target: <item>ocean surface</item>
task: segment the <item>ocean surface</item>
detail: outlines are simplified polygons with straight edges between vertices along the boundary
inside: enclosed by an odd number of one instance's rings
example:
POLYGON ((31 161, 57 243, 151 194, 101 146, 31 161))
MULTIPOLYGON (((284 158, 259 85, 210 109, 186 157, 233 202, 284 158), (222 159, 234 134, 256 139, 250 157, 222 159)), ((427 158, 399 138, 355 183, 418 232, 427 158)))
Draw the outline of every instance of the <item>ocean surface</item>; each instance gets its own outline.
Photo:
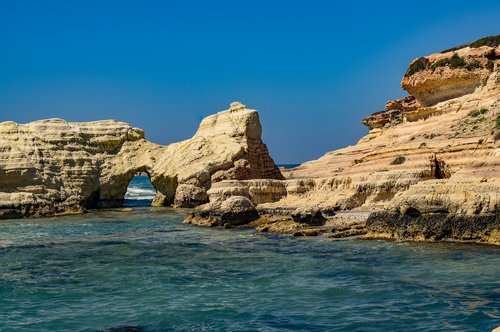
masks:
MULTIPOLYGON (((130 213, 119 209, 94 212, 83 215, 47 219, 9 220, 0 222, 0 331, 489 331, 500 324, 500 247, 449 243, 399 243, 380 241, 347 240, 335 241, 324 238, 298 238, 257 233, 251 229, 209 229, 181 224, 186 210, 142 207, 137 204, 130 213)), ((133 196, 143 201, 145 194, 133 196)))
POLYGON ((124 198, 125 199, 124 204, 125 207, 144 206, 150 206, 152 201, 155 196, 156 191, 150 181, 148 176, 134 176, 128 186, 127 191, 124 198))

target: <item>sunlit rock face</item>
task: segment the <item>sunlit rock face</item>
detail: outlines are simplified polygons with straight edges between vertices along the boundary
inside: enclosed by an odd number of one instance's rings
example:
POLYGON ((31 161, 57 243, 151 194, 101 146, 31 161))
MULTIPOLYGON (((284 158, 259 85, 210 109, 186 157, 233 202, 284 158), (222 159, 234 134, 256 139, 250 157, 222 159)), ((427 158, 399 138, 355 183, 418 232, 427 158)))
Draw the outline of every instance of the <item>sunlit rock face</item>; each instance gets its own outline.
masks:
MULTIPOLYGON (((421 58, 421 66, 412 67, 402 80, 402 85, 410 95, 387 103, 384 110, 373 114, 362 121, 370 130, 357 144, 326 153, 319 159, 307 162, 293 169, 281 170, 286 180, 258 179, 221 181, 215 184, 207 192, 210 202, 220 203, 234 196, 244 196, 255 204, 262 218, 251 223, 255 228, 280 233, 294 234, 298 231, 305 234, 324 232, 335 237, 348 236, 364 232, 370 237, 404 240, 438 240, 448 238, 459 240, 500 244, 500 47, 482 46, 476 48, 466 47, 421 58), (329 234, 335 230, 350 226, 342 223, 340 213, 348 212, 366 219, 345 233, 329 234), (301 211, 315 211, 311 215, 322 221, 318 212, 327 219, 322 227, 308 225, 295 217, 301 211)), ((203 206, 191 215, 191 223, 203 223, 203 206)))
POLYGON ((257 178, 281 179, 282 175, 269 154, 266 146, 261 139, 262 130, 257 111, 248 109, 243 104, 236 102, 227 110, 205 118, 193 138, 180 142, 164 146, 152 143, 144 139, 144 132, 125 123, 112 120, 83 123, 73 123, 58 119, 43 120, 25 124, 10 122, 0 122, 0 218, 39 216, 83 212, 85 208, 121 206, 129 182, 137 172, 147 172, 157 193, 153 203, 159 205, 195 206, 208 201, 207 191, 213 183, 226 179, 237 179, 241 180, 257 178))
POLYGON ((401 86, 417 99, 423 106, 430 106, 440 102, 472 93, 478 88, 485 85, 489 76, 494 69, 494 62, 500 58, 500 47, 483 46, 478 48, 465 47, 461 49, 448 52, 434 54, 417 59, 411 64, 409 70, 401 82, 401 86))

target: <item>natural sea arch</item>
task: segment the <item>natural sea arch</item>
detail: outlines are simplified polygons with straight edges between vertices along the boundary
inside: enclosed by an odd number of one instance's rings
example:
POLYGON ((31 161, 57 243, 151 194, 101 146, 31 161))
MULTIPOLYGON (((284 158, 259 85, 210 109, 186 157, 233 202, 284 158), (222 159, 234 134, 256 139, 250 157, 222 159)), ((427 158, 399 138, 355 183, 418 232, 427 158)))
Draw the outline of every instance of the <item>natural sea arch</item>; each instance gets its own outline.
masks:
MULTIPOLYGON (((156 175, 145 165, 140 167, 133 167, 123 170, 109 174, 101 174, 99 179, 100 183, 99 190, 93 194, 92 205, 88 207, 104 208, 115 207, 119 207, 127 205, 123 203, 129 203, 126 196, 130 184, 138 174, 143 177, 141 181, 154 191, 154 198, 147 202, 149 206, 167 206, 172 205, 177 186, 177 179, 160 175, 156 175)), ((146 202, 143 201, 141 206, 144 206, 146 202)))

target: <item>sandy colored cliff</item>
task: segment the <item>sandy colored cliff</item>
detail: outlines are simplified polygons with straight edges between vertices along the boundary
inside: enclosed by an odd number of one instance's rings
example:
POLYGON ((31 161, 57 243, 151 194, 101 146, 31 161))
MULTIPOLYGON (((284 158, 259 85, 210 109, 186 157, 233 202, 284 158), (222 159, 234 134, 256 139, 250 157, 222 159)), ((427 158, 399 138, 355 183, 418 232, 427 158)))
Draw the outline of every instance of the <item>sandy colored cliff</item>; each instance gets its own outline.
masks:
MULTIPOLYGON (((321 233, 336 237, 364 234, 369 237, 388 238, 403 240, 431 240, 450 239, 479 242, 500 243, 499 220, 500 185, 500 47, 484 45, 479 47, 466 47, 416 59, 400 83, 411 95, 387 103, 385 110, 368 116, 362 121, 370 130, 356 145, 329 152, 317 160, 307 162, 296 168, 284 171, 285 181, 267 180, 225 181, 214 184, 208 192, 211 203, 217 211, 217 203, 234 196, 246 196, 256 205, 261 217, 251 225, 258 229, 300 235, 316 235, 321 233)), ((197 223, 196 212, 188 218, 188 222, 197 223)))
POLYGON ((82 123, 73 123, 58 119, 43 120, 25 124, 10 122, 0 122, 0 218, 39 216, 82 212, 87 208, 120 206, 132 177, 139 172, 147 172, 157 193, 153 204, 158 206, 169 205, 191 207, 208 202, 207 191, 212 183, 226 179, 283 178, 261 139, 261 126, 257 112, 235 101, 230 109, 205 118, 193 138, 165 146, 152 143, 144 139, 144 132, 125 123, 111 120, 82 123))

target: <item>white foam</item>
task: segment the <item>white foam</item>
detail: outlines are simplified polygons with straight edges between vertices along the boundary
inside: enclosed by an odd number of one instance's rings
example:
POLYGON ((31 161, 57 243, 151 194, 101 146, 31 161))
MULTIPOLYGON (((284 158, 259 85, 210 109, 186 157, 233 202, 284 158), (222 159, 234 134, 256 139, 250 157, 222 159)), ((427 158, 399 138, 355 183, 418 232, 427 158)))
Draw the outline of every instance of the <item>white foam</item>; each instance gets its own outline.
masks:
POLYGON ((156 193, 154 189, 146 189, 133 187, 129 187, 125 195, 125 199, 138 200, 150 200, 154 198, 156 193))

